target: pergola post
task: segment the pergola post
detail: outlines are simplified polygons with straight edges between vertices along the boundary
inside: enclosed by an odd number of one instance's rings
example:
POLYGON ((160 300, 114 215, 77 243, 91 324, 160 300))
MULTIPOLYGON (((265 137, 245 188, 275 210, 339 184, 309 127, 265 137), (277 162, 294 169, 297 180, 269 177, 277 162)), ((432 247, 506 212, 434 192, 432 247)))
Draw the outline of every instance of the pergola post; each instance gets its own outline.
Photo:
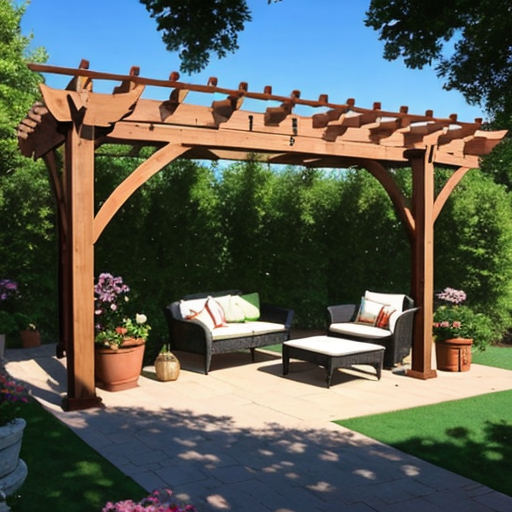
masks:
POLYGON ((411 368, 407 374, 412 377, 426 380, 437 376, 436 370, 432 368, 432 355, 433 339, 432 335, 433 313, 434 257, 434 161, 435 147, 427 146, 426 150, 409 150, 403 154, 410 160, 413 181, 412 204, 412 210, 415 223, 412 251, 412 294, 416 304, 419 308, 415 318, 412 352, 412 361, 411 368))
POLYGON ((100 405, 101 399, 95 394, 94 361, 94 256, 93 233, 94 209, 94 128, 80 124, 73 123, 66 136, 65 153, 64 183, 68 224, 67 246, 65 253, 63 284, 61 292, 67 302, 66 307, 72 320, 66 328, 65 335, 69 335, 67 350, 68 384, 68 393, 63 403, 64 410, 79 410, 100 405))

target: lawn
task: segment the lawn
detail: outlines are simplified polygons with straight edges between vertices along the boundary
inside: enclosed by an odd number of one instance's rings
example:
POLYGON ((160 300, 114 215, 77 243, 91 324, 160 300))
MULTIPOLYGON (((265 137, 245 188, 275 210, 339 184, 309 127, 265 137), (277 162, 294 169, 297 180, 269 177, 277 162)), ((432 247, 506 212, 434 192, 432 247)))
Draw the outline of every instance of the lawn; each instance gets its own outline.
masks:
MULTIPOLYGON (((504 391, 465 399, 389 413, 337 421, 341 425, 439 466, 469 478, 512 497, 512 406, 512 391, 504 391)), ((473 362, 512 370, 512 347, 492 347, 483 353, 474 354, 473 362)))
POLYGON ((116 501, 128 499, 139 500, 148 494, 145 490, 121 472, 79 438, 76 434, 38 404, 35 402, 25 405, 21 414, 27 421, 22 444, 21 457, 28 466, 28 477, 16 495, 9 497, 8 503, 14 512, 28 512, 36 509, 55 512, 100 512, 107 501, 116 501))

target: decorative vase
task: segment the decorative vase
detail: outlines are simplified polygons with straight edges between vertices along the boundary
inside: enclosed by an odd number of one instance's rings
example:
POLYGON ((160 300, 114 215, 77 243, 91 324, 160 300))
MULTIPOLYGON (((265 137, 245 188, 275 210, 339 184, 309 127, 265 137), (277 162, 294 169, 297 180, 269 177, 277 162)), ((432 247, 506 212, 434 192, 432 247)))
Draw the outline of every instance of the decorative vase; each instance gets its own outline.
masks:
POLYGON ((10 423, 0 428, 0 488, 7 496, 16 491, 24 482, 28 473, 26 465, 19 457, 22 441, 23 433, 27 422, 23 418, 18 418, 10 423))
POLYGON ((436 341, 436 355, 437 369, 443 371, 460 372, 469 371, 471 364, 471 351, 473 340, 464 338, 455 338, 441 341, 436 341))
POLYGON ((175 355, 170 352, 165 352, 159 354, 154 363, 157 381, 173 381, 177 380, 180 370, 180 365, 179 361, 175 355))
POLYGON ((20 331, 20 336, 23 348, 31 348, 35 347, 40 346, 41 342, 40 341, 40 335, 39 331, 29 330, 20 331))
POLYGON ((142 369, 145 346, 144 340, 131 340, 124 342, 119 349, 115 350, 105 347, 96 347, 95 352, 95 378, 97 386, 108 391, 119 391, 133 388, 138 386, 138 380, 142 369))

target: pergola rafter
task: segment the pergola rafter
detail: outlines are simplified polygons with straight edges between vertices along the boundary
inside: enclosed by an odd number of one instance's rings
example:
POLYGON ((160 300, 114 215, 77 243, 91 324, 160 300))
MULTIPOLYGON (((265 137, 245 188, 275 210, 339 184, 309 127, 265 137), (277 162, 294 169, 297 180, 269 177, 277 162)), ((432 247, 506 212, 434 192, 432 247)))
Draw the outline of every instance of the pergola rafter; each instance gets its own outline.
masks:
POLYGON ((412 248, 412 280, 410 293, 420 308, 416 320, 410 376, 427 379, 437 375, 431 367, 433 274, 433 230, 434 222, 454 187, 469 169, 478 167, 480 156, 489 153, 506 133, 485 131, 480 118, 470 123, 458 121, 456 114, 446 118, 434 118, 432 110, 420 115, 411 114, 405 106, 397 112, 384 111, 378 102, 370 109, 358 107, 352 98, 342 104, 332 103, 324 93, 316 100, 304 100, 297 89, 288 96, 274 95, 269 85, 261 92, 250 91, 247 83, 241 82, 237 89, 220 88, 216 78, 210 78, 207 85, 180 83, 178 73, 173 72, 167 81, 141 77, 136 66, 126 76, 88 70, 88 61, 82 61, 78 70, 31 63, 30 68, 38 72, 72 76, 68 87, 62 90, 40 85, 44 103, 35 104, 18 127, 19 147, 26 157, 44 158, 58 205, 61 272, 60 302, 62 335, 68 359, 68 394, 65 406, 70 410, 100 405, 94 387, 94 317, 93 312, 94 244, 117 211, 142 184, 176 158, 244 160, 258 156, 268 162, 327 168, 359 167, 368 170, 385 188, 406 228, 412 248), (152 146, 157 150, 115 189, 95 215, 94 210, 94 160, 97 148, 106 143, 131 145, 136 153, 144 146, 152 146), (394 180, 390 169, 411 166, 413 177, 413 196, 407 199, 394 180), (438 197, 434 198, 434 166, 453 168, 455 172, 438 197), (166 100, 145 99, 141 96, 146 85, 170 90, 166 100), (185 103, 189 91, 216 96, 209 106, 185 103), (241 110, 245 99, 278 103, 256 112, 241 110), (93 92, 93 84, 101 80, 120 82, 111 94, 93 92), (298 106, 324 110, 310 116, 296 115, 293 110, 298 106), (59 170, 53 152, 64 144, 64 168, 59 170))

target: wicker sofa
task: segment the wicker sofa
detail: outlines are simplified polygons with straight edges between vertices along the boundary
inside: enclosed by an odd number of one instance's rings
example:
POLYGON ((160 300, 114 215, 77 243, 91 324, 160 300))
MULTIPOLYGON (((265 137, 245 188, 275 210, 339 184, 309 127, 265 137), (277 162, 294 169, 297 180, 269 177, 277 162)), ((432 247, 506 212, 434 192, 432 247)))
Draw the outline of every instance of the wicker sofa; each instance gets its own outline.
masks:
POLYGON ((336 337, 377 344, 385 346, 384 363, 384 368, 390 368, 399 363, 409 354, 412 344, 414 315, 418 309, 414 307, 414 302, 409 296, 398 294, 389 294, 366 291, 360 305, 352 304, 336 305, 327 307, 330 318, 330 323, 328 327, 328 335, 336 337))
POLYGON ((200 354, 204 357, 204 373, 208 375, 213 354, 233 352, 249 348, 253 362, 256 348, 281 343, 289 339, 294 312, 290 309, 275 306, 259 302, 258 293, 243 295, 238 289, 218 292, 200 293, 186 296, 182 299, 171 303, 164 310, 168 325, 171 350, 200 354), (252 309, 248 308, 252 315, 241 317, 239 305, 251 300, 252 309))

